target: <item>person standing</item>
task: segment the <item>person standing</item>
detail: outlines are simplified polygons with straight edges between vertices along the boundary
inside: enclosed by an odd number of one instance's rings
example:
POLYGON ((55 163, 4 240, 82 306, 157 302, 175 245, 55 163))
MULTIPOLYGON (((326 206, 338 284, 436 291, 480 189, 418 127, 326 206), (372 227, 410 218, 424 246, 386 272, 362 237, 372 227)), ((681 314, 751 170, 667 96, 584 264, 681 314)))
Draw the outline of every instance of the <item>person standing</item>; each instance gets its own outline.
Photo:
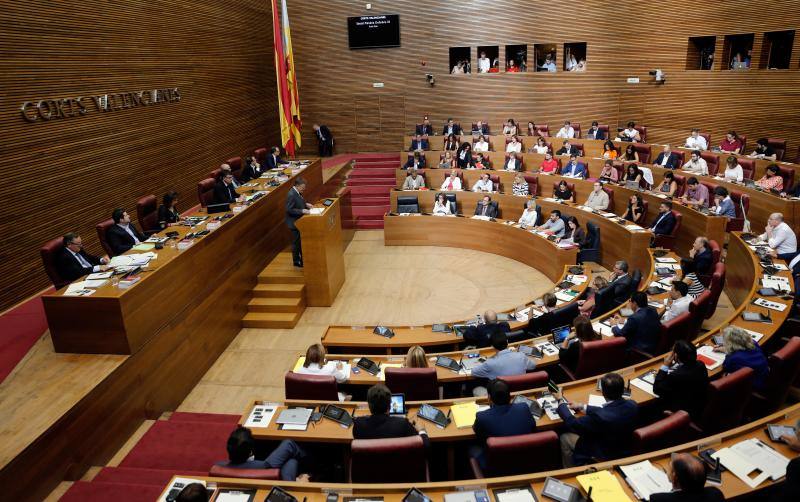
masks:
POLYGON ((286 216, 285 221, 287 225, 292 233, 292 251, 293 263, 295 267, 303 267, 301 244, 301 235, 295 224, 298 219, 306 214, 310 214, 310 210, 313 206, 305 201, 302 194, 306 187, 306 183, 304 179, 299 177, 295 179, 293 188, 289 190, 286 203, 286 216))
POLYGON ((333 143, 334 143, 332 135, 328 127, 324 125, 314 124, 313 129, 317 138, 319 149, 319 156, 331 156, 333 153, 333 143))

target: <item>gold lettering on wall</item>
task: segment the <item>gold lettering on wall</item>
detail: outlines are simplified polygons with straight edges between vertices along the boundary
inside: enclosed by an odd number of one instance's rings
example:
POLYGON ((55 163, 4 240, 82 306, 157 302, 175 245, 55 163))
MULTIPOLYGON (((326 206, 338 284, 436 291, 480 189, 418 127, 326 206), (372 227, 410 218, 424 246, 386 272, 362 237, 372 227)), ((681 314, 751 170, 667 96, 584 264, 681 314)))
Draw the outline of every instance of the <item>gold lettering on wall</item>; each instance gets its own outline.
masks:
POLYGON ((83 116, 96 112, 106 112, 154 105, 158 105, 181 102, 181 95, 178 88, 156 89, 98 95, 94 95, 89 98, 82 97, 47 99, 23 102, 20 108, 21 115, 26 122, 33 123, 83 116), (93 103, 93 108, 87 104, 93 103))

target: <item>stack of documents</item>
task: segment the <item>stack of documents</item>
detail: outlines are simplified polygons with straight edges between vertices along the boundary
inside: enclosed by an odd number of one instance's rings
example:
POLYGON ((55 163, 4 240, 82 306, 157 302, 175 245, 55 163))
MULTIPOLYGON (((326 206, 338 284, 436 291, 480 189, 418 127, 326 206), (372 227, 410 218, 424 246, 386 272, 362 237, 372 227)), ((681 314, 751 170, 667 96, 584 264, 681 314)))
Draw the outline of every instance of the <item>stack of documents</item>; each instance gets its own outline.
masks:
POLYGON ((591 394, 588 397, 588 403, 586 403, 590 406, 601 407, 606 403, 606 399, 603 396, 599 395, 591 394))
POLYGON ((380 366, 380 370, 377 376, 378 376, 379 380, 381 381, 385 381, 385 369, 388 368, 400 368, 404 367, 402 363, 382 363, 380 366))
POLYGON ((671 492, 673 487, 666 473, 663 471, 653 466, 649 460, 634 464, 619 467, 626 481, 639 498, 649 501, 651 494, 660 493, 671 492))
POLYGON ((130 254, 112 257, 109 263, 110 267, 127 266, 132 266, 134 267, 147 265, 151 259, 155 259, 158 255, 153 252, 146 252, 148 253, 130 254))
POLYGON ((93 289, 88 289, 85 285, 85 281, 79 281, 81 282, 76 282, 69 285, 64 293, 64 296, 88 296, 94 293, 96 291, 93 289))
POLYGON ((788 305, 768 300, 764 298, 759 298, 752 302, 755 305, 761 306, 775 311, 782 312, 787 308, 788 305))
POLYGON ((789 279, 785 277, 779 276, 773 276, 764 274, 762 278, 762 284, 764 288, 770 288, 774 289, 778 291, 786 291, 791 290, 789 279))
POLYGON ((254 406, 244 424, 245 427, 267 427, 270 423, 277 409, 278 403, 265 403, 263 404, 259 404, 254 406))
POLYGON ((563 290, 555 293, 556 299, 565 302, 569 302, 575 299, 578 293, 572 290, 563 290))
POLYGON ((658 395, 654 392, 653 388, 655 377, 656 372, 651 371, 630 380, 630 384, 651 395, 656 396, 658 395))
POLYGON ((576 479, 587 494, 591 487, 591 500, 594 502, 618 502, 631 500, 626 494, 616 477, 609 470, 605 470, 577 476, 576 479))
POLYGON ((310 209, 310 214, 313 215, 319 215, 323 213, 324 212, 324 208, 319 208, 315 207, 310 209))
POLYGON ((709 371, 713 370, 722 365, 726 355, 723 353, 715 352, 713 347, 709 345, 705 345, 697 349, 697 360, 703 362, 706 367, 709 371))
POLYGON ((753 489, 767 479, 777 480, 785 476, 789 459, 758 439, 752 438, 736 444, 728 448, 723 448, 713 454, 711 458, 719 458, 721 464, 753 489))
POLYGON ((534 346, 540 349, 545 356, 556 356, 558 353, 558 349, 552 342, 544 341, 546 342, 535 343, 534 346))

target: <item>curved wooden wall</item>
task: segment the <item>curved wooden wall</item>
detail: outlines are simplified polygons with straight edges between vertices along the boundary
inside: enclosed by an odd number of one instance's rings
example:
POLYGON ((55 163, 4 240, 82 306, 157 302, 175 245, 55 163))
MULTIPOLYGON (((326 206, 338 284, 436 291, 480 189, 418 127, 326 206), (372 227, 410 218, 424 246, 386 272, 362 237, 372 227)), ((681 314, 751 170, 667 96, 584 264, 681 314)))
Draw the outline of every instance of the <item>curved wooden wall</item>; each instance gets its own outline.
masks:
MULTIPOLYGON (((76 229, 91 252, 101 253, 94 227, 97 222, 109 218, 113 207, 125 207, 135 219, 135 201, 141 196, 179 190, 181 211, 197 204, 196 183, 225 159, 274 143, 278 136, 270 3, 262 0, 163 0, 118 2, 65 0, 58 2, 0 0, 1 47, 0 72, 2 133, 0 139, 3 173, 0 185, 0 232, 3 241, 0 265, 0 310, 49 285, 39 258, 39 249, 45 241, 76 229), (19 113, 22 102, 176 87, 181 91, 181 102, 33 123, 26 122, 19 113)), ((95 107, 89 98, 90 113, 95 107)))

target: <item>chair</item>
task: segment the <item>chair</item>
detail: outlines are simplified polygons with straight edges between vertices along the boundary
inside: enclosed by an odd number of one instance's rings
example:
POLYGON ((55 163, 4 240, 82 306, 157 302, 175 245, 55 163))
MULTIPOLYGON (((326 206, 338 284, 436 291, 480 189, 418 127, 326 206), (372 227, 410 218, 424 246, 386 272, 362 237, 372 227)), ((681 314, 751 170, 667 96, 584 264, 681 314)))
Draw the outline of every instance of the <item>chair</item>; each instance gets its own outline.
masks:
POLYGON ((492 182, 493 190, 494 191, 498 192, 502 192, 502 186, 499 175, 495 174, 490 174, 488 179, 492 182))
POLYGON ((280 480, 280 469, 276 468, 252 469, 247 469, 232 467, 225 465, 213 465, 209 471, 209 476, 229 478, 266 480, 280 480))
POLYGON ((601 243, 600 230, 595 223, 589 221, 586 223, 587 231, 587 237, 584 246, 578 251, 577 262, 581 264, 588 261, 595 262, 600 262, 600 245, 601 243))
POLYGON ((699 136, 703 137, 706 139, 706 143, 709 148, 711 147, 711 138, 710 133, 706 132, 699 132, 699 136))
POLYGON ((649 208, 649 202, 646 200, 642 200, 642 212, 641 214, 634 223, 643 227, 646 227, 646 220, 649 208))
POLYGON ((724 289, 726 277, 726 267, 725 263, 719 262, 714 265, 709 284, 709 290, 712 292, 704 316, 705 319, 710 319, 713 315, 715 311, 721 294, 724 289))
POLYGON ((255 150, 254 151, 253 155, 258 162, 259 164, 263 166, 266 161, 266 158, 268 154, 268 152, 267 148, 262 147, 255 150))
POLYGON ((404 437, 383 439, 356 439, 351 442, 350 472, 349 481, 353 483, 412 483, 429 481, 428 464, 423 439, 418 435, 404 437))
POLYGON ((647 143, 647 126, 641 125, 635 125, 633 128, 639 132, 641 143, 647 143))
POLYGON ((40 253, 45 271, 51 281, 56 289, 59 289, 70 283, 60 276, 56 265, 56 257, 63 247, 63 237, 57 237, 46 242, 40 249, 40 253))
POLYGON ((636 269, 631 272, 631 281, 629 294, 632 295, 634 292, 638 291, 642 281, 643 276, 641 270, 636 269))
MULTIPOLYGON (((542 125, 537 125, 536 127, 536 131, 540 136, 545 137, 549 137, 549 126, 546 124, 542 125)), ((798 155, 800 156, 800 148, 799 151, 798 155)))
POLYGON ((424 401, 440 399, 438 380, 435 368, 385 368, 385 378, 386 386, 390 388, 394 393, 401 393, 405 394, 405 399, 409 401, 424 401))
POLYGON ((285 398, 287 399, 325 401, 339 401, 337 382, 333 376, 325 375, 310 375, 295 373, 290 371, 285 374, 285 398))
POLYGON ((740 158, 738 158, 738 164, 742 167, 743 173, 743 178, 753 180, 756 166, 756 161, 753 159, 740 158))
POLYGON ((800 164, 800 145, 798 145, 797 152, 793 163, 798 164, 800 164))
POLYGON ((418 196, 398 196, 397 201, 397 213, 419 213, 420 211, 418 200, 418 196))
MULTIPOLYGON (((573 147, 579 151, 581 157, 585 156, 585 152, 584 145, 582 142, 577 142, 571 139, 570 143, 573 147)), ((588 166, 587 164, 587 168, 588 170, 588 166)))
POLYGON ((674 209, 673 208, 672 213, 675 218, 675 224, 670 235, 656 235, 654 241, 655 247, 661 247, 667 249, 673 250, 675 245, 678 232, 680 230, 682 219, 682 214, 674 209))
POLYGON ((607 124, 598 124, 598 130, 603 132, 604 136, 604 138, 609 139, 609 125, 607 124))
POLYGON ((550 329, 573 324, 572 323, 579 314, 579 310, 577 302, 574 302, 557 308, 551 312, 550 321, 550 329))
POLYGON ((672 150, 671 155, 679 161, 679 166, 684 166, 682 165, 686 162, 685 157, 685 151, 681 150, 672 150))
POLYGON ((691 315, 691 320, 689 330, 689 339, 694 339, 700 332, 712 295, 711 290, 706 290, 692 301, 689 306, 689 311, 691 315))
POLYGON ((562 364, 559 364, 560 369, 572 380, 580 379, 603 374, 626 366, 626 339, 622 337, 613 337, 600 340, 581 343, 576 366, 574 372, 562 364))
POLYGON ((575 134, 575 138, 580 138, 582 137, 581 130, 581 125, 578 123, 572 123, 571 126, 573 127, 575 134))
POLYGON ((233 175, 236 179, 240 179, 242 174, 242 161, 241 157, 233 157, 226 160, 225 163, 231 167, 231 171, 233 175))
POLYGON ((736 213, 736 217, 729 219, 726 225, 726 232, 738 231, 742 231, 744 227, 744 222, 749 211, 749 195, 736 191, 731 191, 729 195, 734 203, 736 213))
POLYGON ((690 340, 689 334, 689 330, 691 326, 691 313, 685 312, 661 325, 662 334, 656 354, 662 354, 668 352, 673 346, 676 341, 681 340, 690 340))
POLYGON ((784 191, 786 191, 794 185, 795 172, 794 168, 788 167, 782 165, 776 164, 778 167, 778 173, 783 179, 783 183, 784 191))
POLYGON ((651 159, 651 149, 649 145, 642 143, 634 143, 633 146, 634 150, 638 155, 639 159, 639 163, 645 164, 649 164, 651 159))
POLYGON ((529 194, 532 196, 536 196, 539 194, 539 190, 538 177, 530 175, 523 175, 524 179, 528 184, 529 194))
POLYGON ((524 341, 531 338, 531 335, 523 329, 517 329, 519 330, 514 330, 507 332, 507 340, 509 344, 524 341))
POLYGON ((595 306, 590 317, 595 318, 603 315, 615 307, 613 299, 614 297, 614 287, 611 285, 599 290, 595 294, 595 306))
POLYGON ((712 434, 734 428, 740 424, 751 393, 754 373, 750 367, 744 367, 732 373, 710 382, 708 388, 706 405, 697 424, 691 424, 694 428, 704 435, 712 434))
POLYGON ((712 256, 711 266, 707 274, 697 274, 704 286, 708 287, 711 281, 711 276, 714 271, 714 266, 719 262, 721 254, 721 249, 718 243, 714 240, 709 240, 709 248, 711 252, 712 256))
POLYGON ((453 214, 458 214, 457 207, 457 197, 456 193, 445 193, 445 196, 449 203, 452 215, 453 214))
POLYGON ((198 195, 199 202, 202 207, 206 207, 214 202, 214 193, 213 193, 216 182, 216 179, 208 178, 198 183, 197 187, 198 195))
POLYGON ((692 437, 689 426, 691 422, 689 414, 683 410, 679 410, 672 413, 665 418, 646 426, 634 430, 632 441, 632 454, 636 455, 649 452, 663 449, 690 441, 692 437))
POLYGON ((614 199, 614 190, 610 187, 608 183, 607 183, 602 186, 602 190, 608 195, 609 200, 609 204, 606 210, 608 212, 613 213, 615 208, 614 199))
POLYGON ((707 189, 709 193, 709 197, 713 200, 714 192, 718 185, 715 183, 708 181, 707 182, 705 178, 700 178, 699 180, 700 184, 704 185, 707 189))
POLYGON ((770 146, 774 151, 776 155, 776 161, 783 161, 786 151, 787 142, 785 139, 773 138, 766 138, 768 146, 770 146))
POLYGON ((741 154, 745 154, 747 152, 746 147, 747 149, 747 136, 745 135, 738 135, 738 139, 739 139, 742 145, 740 152, 741 154))
POLYGON ((216 181, 218 180, 220 173, 221 175, 222 169, 221 168, 217 168, 209 173, 206 177, 216 181))
MULTIPOLYGON (((548 373, 545 371, 536 371, 518 375, 500 377, 500 379, 507 383, 510 392, 514 392, 533 389, 546 386, 549 379, 548 373)), ((394 388, 390 386, 389 388, 394 392, 395 392, 394 388)))
MULTIPOLYGON (((570 190, 572 194, 572 198, 571 199, 573 203, 576 203, 576 195, 575 184, 571 182, 566 182, 566 187, 570 190)), ((554 194, 560 182, 554 182, 553 185, 553 194, 554 194)))
POLYGON ((677 198, 683 196, 686 190, 687 180, 686 176, 679 174, 675 173, 673 176, 676 183, 677 187, 676 191, 674 195, 676 199, 677 198))
POLYGON ((794 335, 781 349, 769 356, 769 373, 762 392, 754 392, 752 396, 754 400, 752 408, 757 409, 759 415, 765 415, 777 410, 785 401, 792 384, 800 373, 800 337, 794 335))
POLYGON ((114 219, 109 219, 96 224, 96 230, 101 246, 108 256, 112 257, 116 254, 113 251, 106 238, 106 234, 109 228, 111 228, 114 224, 114 219))
POLYGON ((480 479, 486 477, 509 476, 533 472, 547 471, 561 468, 559 437, 554 431, 547 431, 514 436, 498 437, 491 437, 487 439, 485 455, 487 467, 486 472, 482 471, 476 459, 471 458, 470 462, 474 477, 480 479))
POLYGON ((138 200, 136 205, 137 211, 137 219, 143 232, 147 235, 157 232, 162 229, 161 228, 158 221, 157 198, 153 195, 148 195, 138 200))
POLYGON ((708 168, 709 175, 714 176, 719 172, 720 161, 720 157, 711 152, 703 151, 700 155, 701 158, 705 160, 708 168))

